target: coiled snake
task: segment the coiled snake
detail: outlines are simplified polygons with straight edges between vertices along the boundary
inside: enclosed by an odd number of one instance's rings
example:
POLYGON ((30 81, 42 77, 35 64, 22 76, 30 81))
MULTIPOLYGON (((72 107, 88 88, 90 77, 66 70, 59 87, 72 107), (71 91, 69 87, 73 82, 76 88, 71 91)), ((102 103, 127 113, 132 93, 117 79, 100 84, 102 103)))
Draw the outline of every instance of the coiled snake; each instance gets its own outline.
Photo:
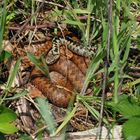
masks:
POLYGON ((26 68, 29 67, 33 67, 34 65, 28 58, 26 54, 26 52, 31 52, 36 56, 39 58, 42 54, 46 54, 46 63, 48 64, 50 75, 50 79, 47 77, 43 76, 39 76, 39 75, 43 74, 36 68, 34 68, 31 73, 30 78, 33 80, 29 81, 38 89, 42 92, 42 94, 48 98, 50 102, 57 106, 62 107, 66 107, 68 104, 73 95, 74 90, 78 92, 82 89, 83 83, 84 83, 86 70, 90 60, 89 58, 93 56, 95 53, 96 49, 94 48, 86 48, 81 45, 77 44, 65 39, 61 38, 57 39, 56 38, 52 41, 47 41, 46 44, 41 45, 37 46, 31 46, 25 47, 24 51, 17 51, 17 49, 13 51, 13 54, 19 54, 19 56, 24 56, 22 60, 22 67, 26 68))

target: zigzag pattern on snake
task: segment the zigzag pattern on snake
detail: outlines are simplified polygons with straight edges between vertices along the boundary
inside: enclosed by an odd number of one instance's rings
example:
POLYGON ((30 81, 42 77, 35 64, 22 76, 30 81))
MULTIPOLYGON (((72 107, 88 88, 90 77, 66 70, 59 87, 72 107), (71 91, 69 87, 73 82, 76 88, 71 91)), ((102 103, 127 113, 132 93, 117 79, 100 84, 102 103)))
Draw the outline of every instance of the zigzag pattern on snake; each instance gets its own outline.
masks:
MULTIPOLYGON (((46 54, 46 61, 48 65, 50 73, 51 79, 47 77, 38 76, 34 78, 30 82, 44 94, 54 105, 62 107, 66 107, 68 104, 73 95, 72 91, 77 90, 79 93, 83 85, 85 79, 85 75, 88 63, 90 62, 89 58, 84 58, 86 57, 90 57, 94 55, 95 53, 95 48, 93 48, 93 50, 85 48, 81 47, 83 46, 78 46, 67 40, 61 38, 61 39, 53 40, 53 46, 51 41, 49 41, 45 44, 37 46, 38 45, 34 46, 35 45, 24 47, 24 49, 19 48, 20 51, 18 51, 18 48, 14 50, 13 51, 14 56, 15 54, 23 57, 22 62, 22 66, 25 69, 29 67, 33 67, 34 65, 28 58, 26 55, 26 52, 32 52, 38 59, 42 54, 46 54), (54 54, 55 52, 58 56, 54 60, 53 55, 55 58, 54 54), (49 58, 53 58, 53 60, 53 62, 49 60, 51 59, 49 58), (68 58, 69 53, 70 53, 70 57, 68 58)), ((34 77, 34 75, 41 75, 42 73, 36 68, 35 67, 31 73, 31 77, 34 77)))
POLYGON ((85 57, 89 57, 89 58, 94 56, 97 48, 93 47, 85 47, 80 44, 75 43, 70 41, 63 38, 54 38, 53 40, 53 44, 52 48, 48 53, 46 57, 46 60, 48 64, 52 64, 56 62, 60 55, 60 48, 63 43, 70 51, 71 51, 77 54, 78 55, 85 57))

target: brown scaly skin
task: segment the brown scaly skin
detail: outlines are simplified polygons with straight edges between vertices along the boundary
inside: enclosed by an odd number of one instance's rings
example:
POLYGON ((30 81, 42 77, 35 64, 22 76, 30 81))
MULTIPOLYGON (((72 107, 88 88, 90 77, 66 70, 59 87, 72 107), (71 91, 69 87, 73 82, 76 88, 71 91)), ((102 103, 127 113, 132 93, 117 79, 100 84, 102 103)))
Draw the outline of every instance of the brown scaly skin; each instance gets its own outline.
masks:
POLYGON ((48 41, 44 44, 37 45, 27 46, 23 48, 25 49, 18 47, 20 46, 16 46, 12 49, 14 50, 8 50, 6 51, 11 51, 13 55, 13 57, 16 61, 18 59, 16 58, 22 57, 22 67, 26 68, 25 69, 29 67, 34 66, 34 65, 29 59, 26 54, 26 52, 30 52, 34 54, 36 57, 36 58, 40 58, 42 56, 40 55, 47 54, 49 50, 50 50, 52 46, 52 42, 50 41, 48 41))
MULTIPOLYGON (((67 90, 66 89, 57 87, 51 80, 48 79, 50 78, 44 77, 38 77, 34 78, 31 82, 32 84, 42 92, 42 94, 48 98, 50 102, 57 106, 62 107, 67 107, 68 104, 73 95, 71 91, 67 90)), ((31 75, 32 77, 35 74, 41 74, 41 72, 35 68, 32 72, 31 75)))
POLYGON ((54 64, 49 66, 49 70, 52 71, 56 71, 60 73, 70 81, 74 87, 75 90, 79 92, 80 92, 80 91, 82 88, 85 78, 84 74, 83 74, 77 66, 71 61, 66 59, 66 57, 60 57, 60 59, 54 64))
POLYGON ((85 57, 74 54, 73 53, 73 58, 72 56, 71 60, 75 65, 76 63, 76 66, 80 69, 78 70, 82 70, 81 71, 85 76, 86 74, 86 72, 90 62, 90 59, 89 58, 85 58, 85 57))
MULTIPOLYGON (((71 55, 68 57, 66 50, 66 49, 65 45, 64 47, 61 47, 61 49, 63 53, 61 53, 60 58, 55 64, 51 65, 49 65, 49 71, 52 72, 52 71, 56 72, 55 77, 55 79, 53 75, 51 78, 53 78, 51 80, 48 78, 44 76, 42 77, 37 77, 32 80, 31 81, 32 84, 41 91, 43 95, 47 97, 54 105, 61 107, 66 107, 73 96, 72 92, 75 90, 78 92, 80 92, 82 88, 85 79, 85 75, 88 63, 85 62, 85 58, 81 56, 77 55, 73 53, 67 53, 71 55), (57 87, 60 86, 62 87, 57 87)), ((40 48, 34 47, 38 50, 36 51, 30 50, 30 48, 32 49, 32 47, 30 47, 24 52, 32 52, 38 58, 43 54, 48 52, 51 49, 52 45, 51 41, 47 43, 42 47, 38 47, 40 48)), ((21 51, 13 54, 18 54, 19 52, 19 56, 23 56, 22 66, 26 68, 32 66, 34 66, 33 65, 28 58, 27 59, 26 53, 20 54, 21 51)), ((31 77, 34 75, 38 74, 40 75, 41 73, 36 67, 31 73, 31 77)))
MULTIPOLYGON (((53 78, 50 80, 46 77, 38 77, 32 80, 31 83, 42 92, 42 94, 48 98, 54 105, 61 107, 67 107, 68 104, 73 95, 72 92, 73 91, 75 90, 79 92, 82 88, 85 79, 85 75, 80 70, 77 66, 76 64, 75 64, 70 60, 65 57, 66 56, 61 56, 59 60, 54 64, 49 66, 50 73, 52 71, 58 72, 55 75, 55 79, 54 77, 50 77, 53 78), (60 86, 65 87, 63 88, 59 88, 55 85, 57 84, 60 86), (52 82, 53 80, 54 78, 56 82, 52 82), (64 84, 65 83, 67 84, 64 84), (66 90, 67 89, 69 90, 66 90)), ((76 57, 75 57, 76 59, 74 60, 74 58, 72 59, 74 62, 75 60, 77 64, 81 66, 78 66, 84 69, 82 70, 86 70, 85 65, 86 67, 86 65, 83 60, 84 60, 83 57, 78 57, 80 56, 76 57)), ((32 76, 35 74, 41 74, 41 72, 35 68, 32 72, 31 75, 32 76)))
POLYGON ((73 91, 74 88, 70 82, 67 78, 68 77, 65 77, 61 74, 55 71, 51 71, 53 72, 50 72, 50 75, 49 73, 51 81, 55 84, 67 89, 68 90, 73 91))

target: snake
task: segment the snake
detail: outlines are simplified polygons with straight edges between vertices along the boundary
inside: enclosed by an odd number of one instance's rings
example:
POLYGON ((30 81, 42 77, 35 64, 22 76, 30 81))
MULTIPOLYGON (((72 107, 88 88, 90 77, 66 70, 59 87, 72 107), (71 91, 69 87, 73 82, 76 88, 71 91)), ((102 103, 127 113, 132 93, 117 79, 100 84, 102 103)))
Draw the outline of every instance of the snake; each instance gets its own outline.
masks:
POLYGON ((53 40, 53 44, 52 48, 48 53, 46 57, 46 60, 47 64, 53 64, 59 59, 60 55, 60 46, 61 48, 62 44, 66 44, 64 45, 71 51, 77 54, 78 55, 85 57, 89 57, 90 58, 94 56, 96 51, 97 51, 97 48, 95 47, 84 47, 83 45, 73 42, 70 41, 64 38, 54 38, 53 40))
POLYGON ((55 38, 51 41, 47 41, 45 44, 37 45, 33 45, 22 48, 17 46, 12 50, 13 56, 14 54, 15 59, 22 56, 22 65, 23 69, 26 69, 30 67, 34 67, 30 74, 30 83, 33 85, 42 92, 43 95, 47 97, 50 102, 55 105, 61 107, 67 107, 70 101, 75 95, 73 91, 80 92, 84 83, 86 70, 89 64, 90 60, 90 58, 94 56, 96 52, 96 50, 93 46, 93 48, 85 47, 69 40, 62 38, 55 38), (43 75, 41 71, 37 69, 34 65, 29 59, 26 54, 27 52, 31 52, 38 58, 39 58, 44 54, 45 54, 46 64, 47 62, 50 74, 51 79, 43 75), (69 53, 71 57, 68 58, 69 53))

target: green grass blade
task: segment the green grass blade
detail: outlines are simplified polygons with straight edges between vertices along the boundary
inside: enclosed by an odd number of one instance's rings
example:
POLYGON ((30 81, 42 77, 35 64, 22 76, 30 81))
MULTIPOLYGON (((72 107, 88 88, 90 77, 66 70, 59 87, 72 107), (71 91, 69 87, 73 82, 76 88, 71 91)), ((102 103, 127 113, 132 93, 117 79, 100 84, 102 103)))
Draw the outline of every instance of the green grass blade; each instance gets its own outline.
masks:
POLYGON ((64 119, 63 123, 59 126, 54 134, 55 135, 57 135, 66 125, 74 115, 76 111, 76 106, 75 106, 70 113, 68 113, 64 119))
POLYGON ((67 19, 63 22, 66 24, 75 25, 79 26, 83 26, 85 24, 79 21, 71 20, 67 19))
MULTIPOLYGON (((66 19, 66 22, 68 20, 69 21, 75 21, 75 24, 76 23, 80 23, 79 24, 77 24, 77 25, 81 31, 84 37, 85 33, 85 26, 82 24, 81 23, 82 23, 78 17, 76 12, 72 9, 70 10, 66 10, 64 11, 64 15, 66 19)), ((74 22, 71 22, 73 23, 74 23, 74 22)))
POLYGON ((3 50, 0 56, 0 62, 1 62, 8 59, 12 56, 12 54, 8 52, 3 50))
POLYGON ((32 53, 28 52, 27 53, 28 58, 32 61, 30 62, 33 62, 35 65, 44 75, 49 76, 49 72, 46 62, 45 64, 45 60, 41 57, 41 59, 40 60, 35 57, 32 53))
POLYGON ((21 58, 19 58, 16 62, 14 66, 13 65, 13 69, 12 69, 10 74, 8 78, 8 80, 6 86, 6 90, 9 91, 11 87, 13 82, 14 82, 14 80, 16 77, 17 73, 19 69, 19 67, 21 63, 21 58))
POLYGON ((135 81, 131 82, 132 87, 133 86, 139 84, 140 84, 140 78, 136 79, 135 81))
POLYGON ((49 106, 48 101, 44 98, 36 98, 37 102, 39 106, 39 111, 45 122, 47 126, 48 132, 49 130, 50 135, 53 135, 56 130, 56 124, 50 109, 49 106))
POLYGON ((92 60, 90 65, 88 69, 86 74, 86 78, 82 89, 80 94, 83 95, 85 94, 86 90, 91 79, 94 75, 93 75, 99 66, 99 65, 102 61, 103 57, 104 59, 105 53, 104 54, 102 49, 97 56, 94 56, 96 57, 92 60))
POLYGON ((86 14, 88 14, 87 19, 86 33, 85 34, 86 44, 89 45, 89 38, 90 34, 91 20, 91 14, 94 6, 92 2, 92 0, 88 0, 87 7, 87 9, 88 13, 86 14))
POLYGON ((20 92, 15 94, 14 96, 3 99, 6 100, 12 100, 19 99, 19 98, 24 96, 28 94, 28 91, 26 90, 24 90, 20 92))
POLYGON ((4 93, 4 97, 2 98, 1 96, 0 102, 0 106, 5 99, 7 95, 10 90, 13 83, 16 77, 21 61, 21 58, 19 58, 16 62, 14 66, 13 65, 13 69, 12 69, 8 78, 8 80, 5 87, 4 93))
POLYGON ((0 53, 2 50, 2 45, 3 37, 5 29, 6 20, 7 12, 6 8, 7 6, 7 0, 4 0, 4 5, 2 11, 2 16, 0 18, 0 53))
MULTIPOLYGON (((119 54, 120 56, 119 51, 119 45, 118 45, 116 32, 114 30, 113 34, 113 46, 114 58, 113 62, 114 60, 114 67, 115 65, 114 69, 115 67, 114 72, 115 72, 114 77, 114 100, 117 104, 118 100, 118 96, 119 82, 119 60, 120 62, 119 58, 119 54)), ((117 29, 113 29, 115 30, 117 29)))
MULTIPOLYGON (((97 120, 99 120, 100 116, 100 115, 99 111, 98 111, 91 106, 83 100, 82 102, 89 111, 96 119, 97 120)), ((106 124, 108 124, 107 120, 104 118, 103 117, 103 122, 106 124)))
POLYGON ((123 46, 125 46, 125 48, 126 48, 123 56, 122 63, 125 63, 127 61, 130 50, 130 46, 131 40, 130 34, 129 36, 127 36, 124 42, 123 46))

